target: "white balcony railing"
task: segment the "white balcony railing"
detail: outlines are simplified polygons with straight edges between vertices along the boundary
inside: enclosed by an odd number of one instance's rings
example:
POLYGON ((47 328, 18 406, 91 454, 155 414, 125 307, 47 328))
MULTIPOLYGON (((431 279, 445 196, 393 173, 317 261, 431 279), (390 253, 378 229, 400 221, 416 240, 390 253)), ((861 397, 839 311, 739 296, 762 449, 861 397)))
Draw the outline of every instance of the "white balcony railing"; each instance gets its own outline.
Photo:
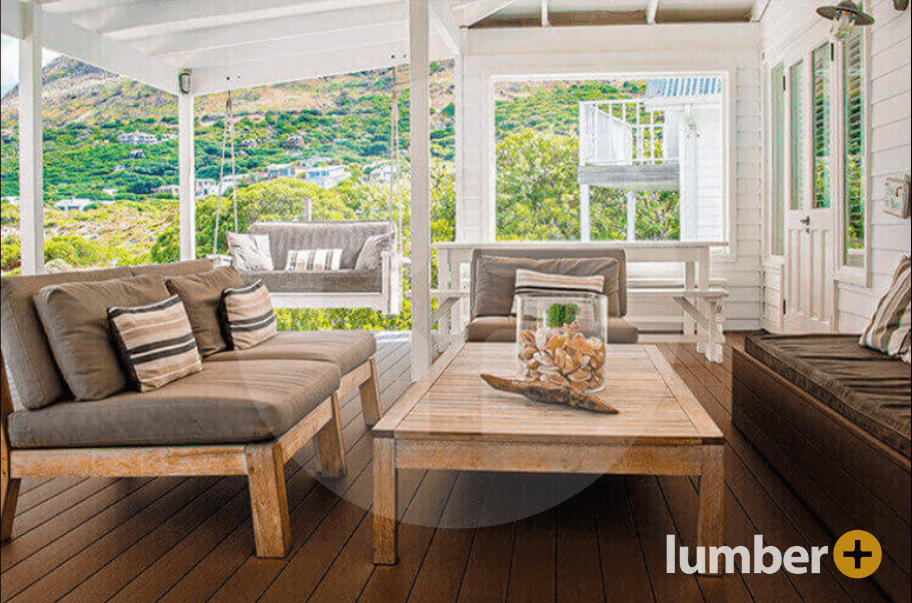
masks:
POLYGON ((605 101, 584 101, 579 104, 580 165, 598 166, 651 165, 663 164, 677 160, 676 133, 667 128, 665 111, 651 109, 641 100, 609 100, 605 101))

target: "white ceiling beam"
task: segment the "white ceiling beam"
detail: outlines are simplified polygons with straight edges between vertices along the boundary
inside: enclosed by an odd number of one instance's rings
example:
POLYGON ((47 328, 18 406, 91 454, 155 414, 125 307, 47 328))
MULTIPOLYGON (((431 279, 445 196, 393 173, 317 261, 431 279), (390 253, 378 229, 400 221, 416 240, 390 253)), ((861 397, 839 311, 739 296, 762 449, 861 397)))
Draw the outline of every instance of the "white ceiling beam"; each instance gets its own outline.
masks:
POLYGON ((104 8, 110 8, 116 5, 126 3, 133 0, 39 0, 43 11, 47 13, 68 13, 86 11, 104 8))
POLYGON ((88 28, 108 35, 114 39, 125 40, 241 23, 339 10, 348 8, 386 3, 390 0, 229 0, 225 1, 211 0, 191 2, 168 0, 134 0, 111 8, 103 8, 73 15, 73 19, 88 28))
POLYGON ((551 25, 549 15, 549 0, 541 0, 541 7, 540 11, 541 15, 541 27, 548 27, 551 25))
POLYGON ((470 27, 505 8, 513 4, 516 0, 478 0, 470 4, 459 7, 460 18, 459 22, 462 27, 470 27))
POLYGON ((173 94, 178 92, 178 74, 174 68, 163 62, 154 60, 121 43, 107 38, 87 29, 77 26, 61 15, 42 13, 43 43, 44 47, 83 62, 129 78, 173 94))
POLYGON ((434 31, 444 42, 454 55, 459 55, 463 53, 462 44, 462 36, 459 27, 449 6, 436 2, 432 2, 429 4, 431 19, 431 26, 434 31))
POLYGON ((154 56, 163 56, 259 43, 282 39, 297 38, 328 32, 342 32, 346 29, 408 21, 404 3, 389 3, 380 5, 315 14, 264 20, 251 23, 230 25, 138 39, 130 44, 142 52, 154 56))
POLYGON ((646 20, 648 24, 655 24, 659 4, 659 0, 647 0, 646 16, 646 20))
POLYGON ((754 0, 751 9, 750 20, 754 22, 759 22, 762 18, 771 0, 754 0))
POLYGON ((330 31, 297 38, 290 38, 247 45, 207 50, 199 52, 178 54, 169 56, 168 60, 176 66, 196 70, 209 67, 239 65, 248 63, 259 62, 266 58, 277 61, 292 58, 299 62, 301 56, 317 51, 321 53, 337 52, 342 54, 356 52, 358 48, 380 46, 392 43, 407 44, 407 20, 397 24, 386 24, 347 29, 342 31, 330 31))
POLYGON ((18 0, 0 0, 0 30, 4 34, 19 40, 24 39, 23 18, 23 3, 18 0))

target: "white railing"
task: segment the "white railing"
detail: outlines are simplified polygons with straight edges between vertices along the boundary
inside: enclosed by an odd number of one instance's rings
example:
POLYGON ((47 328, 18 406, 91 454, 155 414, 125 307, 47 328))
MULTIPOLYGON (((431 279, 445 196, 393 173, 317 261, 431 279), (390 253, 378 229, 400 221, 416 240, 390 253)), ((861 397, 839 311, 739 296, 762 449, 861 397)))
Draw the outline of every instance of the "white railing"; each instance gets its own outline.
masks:
POLYGON ((676 149, 666 149, 665 122, 665 111, 650 109, 642 100, 609 100, 605 101, 584 101, 579 104, 580 165, 604 166, 609 165, 648 165, 663 164, 677 159, 676 149))

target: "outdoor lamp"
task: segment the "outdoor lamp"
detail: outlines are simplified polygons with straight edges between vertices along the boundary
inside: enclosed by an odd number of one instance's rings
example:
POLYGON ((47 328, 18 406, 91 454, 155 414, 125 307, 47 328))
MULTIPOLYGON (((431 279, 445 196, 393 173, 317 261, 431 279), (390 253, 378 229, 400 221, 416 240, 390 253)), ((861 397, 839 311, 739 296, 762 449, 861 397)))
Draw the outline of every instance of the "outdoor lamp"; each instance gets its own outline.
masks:
POLYGON ((817 8, 817 12, 820 16, 833 21, 831 32, 832 38, 836 41, 841 42, 846 40, 855 26, 867 26, 873 24, 875 20, 872 16, 864 12, 861 7, 850 0, 842 0, 837 6, 824 6, 817 8))

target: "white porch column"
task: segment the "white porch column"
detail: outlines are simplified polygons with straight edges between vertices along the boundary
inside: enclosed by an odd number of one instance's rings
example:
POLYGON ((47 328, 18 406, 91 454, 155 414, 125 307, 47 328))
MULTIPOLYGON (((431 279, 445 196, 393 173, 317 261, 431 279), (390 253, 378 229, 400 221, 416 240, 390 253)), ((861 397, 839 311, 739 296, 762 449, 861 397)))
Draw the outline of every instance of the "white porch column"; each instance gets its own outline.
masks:
POLYGON ((180 254, 182 260, 196 259, 196 237, 195 214, 196 210, 195 193, 195 129, 194 98, 192 93, 188 94, 180 93, 178 97, 179 147, 179 232, 180 254))
POLYGON ((427 0, 409 0, 410 75, 410 145, 411 167, 411 236, 412 328, 411 372, 413 382, 419 380, 431 369, 431 301, 430 297, 431 277, 430 220, 430 145, 429 132, 430 118, 429 57, 429 10, 427 0))
POLYGON ((44 212, 43 177, 42 58, 41 23, 41 12, 39 3, 25 3, 22 7, 24 37, 19 42, 19 172, 21 251, 22 274, 42 273, 44 269, 44 212))
POLYGON ((580 241, 587 242, 591 240, 591 211, 590 186, 584 184, 580 186, 580 241))
POLYGON ((626 237, 628 241, 632 241, 636 240, 637 198, 636 192, 632 190, 626 190, 626 222, 626 237))

